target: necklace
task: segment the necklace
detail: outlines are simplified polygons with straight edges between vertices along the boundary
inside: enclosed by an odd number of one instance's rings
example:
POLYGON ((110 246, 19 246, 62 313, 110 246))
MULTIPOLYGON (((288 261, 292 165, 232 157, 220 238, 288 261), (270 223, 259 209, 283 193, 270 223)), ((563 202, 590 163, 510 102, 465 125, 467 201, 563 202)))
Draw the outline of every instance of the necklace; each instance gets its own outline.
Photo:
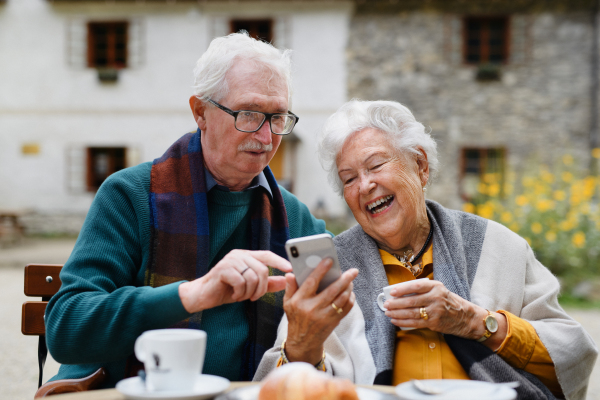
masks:
POLYGON ((430 242, 432 237, 433 229, 431 223, 430 230, 425 243, 417 255, 413 255, 413 251, 410 249, 406 251, 401 255, 399 255, 392 253, 396 259, 397 259, 407 268, 408 268, 415 277, 421 273, 422 269, 421 264, 412 265, 412 262, 419 259, 423 254, 428 246, 430 242))

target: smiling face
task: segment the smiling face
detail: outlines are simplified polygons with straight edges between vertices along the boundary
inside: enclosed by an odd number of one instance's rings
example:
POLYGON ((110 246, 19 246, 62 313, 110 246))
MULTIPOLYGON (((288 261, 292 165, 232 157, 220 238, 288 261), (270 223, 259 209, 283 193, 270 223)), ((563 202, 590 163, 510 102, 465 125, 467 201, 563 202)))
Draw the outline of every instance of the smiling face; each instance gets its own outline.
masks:
POLYGON ((429 223, 426 212, 423 189, 429 177, 427 158, 424 151, 419 157, 410 153, 399 153, 390 142, 388 135, 378 130, 369 128, 352 134, 345 142, 336 159, 338 173, 343 185, 343 195, 354 216, 365 232, 374 239, 382 249, 391 252, 397 252, 410 248, 416 253, 424 243, 429 231, 429 223))
MULTIPOLYGON (((268 121, 256 132, 250 133, 241 132, 235 128, 234 117, 219 109, 192 96, 189 101, 196 121, 202 132, 201 141, 205 165, 219 184, 226 186, 233 191, 243 190, 268 164, 279 147, 282 137, 271 133, 268 121)), ((239 60, 226 74, 229 91, 228 95, 218 102, 233 111, 244 110, 258 111, 268 113, 288 112, 288 90, 284 79, 271 73, 268 68, 243 60, 239 60)))

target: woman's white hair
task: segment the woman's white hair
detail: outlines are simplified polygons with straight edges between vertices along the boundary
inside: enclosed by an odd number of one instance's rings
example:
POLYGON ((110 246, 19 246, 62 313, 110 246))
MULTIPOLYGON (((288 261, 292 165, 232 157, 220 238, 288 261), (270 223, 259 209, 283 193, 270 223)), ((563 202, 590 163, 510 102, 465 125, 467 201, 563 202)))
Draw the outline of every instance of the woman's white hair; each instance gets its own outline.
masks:
POLYGON ((271 79, 276 76, 284 79, 288 89, 288 103, 291 99, 291 50, 280 50, 266 42, 251 38, 245 30, 238 33, 234 33, 227 36, 215 38, 210 44, 207 50, 198 60, 194 69, 194 95, 200 99, 206 101, 210 98, 216 101, 220 101, 227 96, 229 89, 226 77, 228 71, 233 67, 234 63, 242 61, 255 63, 268 68, 271 72, 271 79))
POLYGON ((399 153, 409 153, 420 155, 420 148, 426 153, 430 172, 430 178, 436 175, 438 167, 437 148, 436 143, 421 123, 417 121, 409 109, 398 102, 388 101, 363 101, 354 99, 346 103, 328 118, 321 132, 318 143, 318 153, 322 166, 328 173, 329 180, 338 194, 342 194, 342 183, 338 175, 336 160, 338 155, 347 139, 353 134, 369 128, 376 129, 387 134, 391 143, 399 153))

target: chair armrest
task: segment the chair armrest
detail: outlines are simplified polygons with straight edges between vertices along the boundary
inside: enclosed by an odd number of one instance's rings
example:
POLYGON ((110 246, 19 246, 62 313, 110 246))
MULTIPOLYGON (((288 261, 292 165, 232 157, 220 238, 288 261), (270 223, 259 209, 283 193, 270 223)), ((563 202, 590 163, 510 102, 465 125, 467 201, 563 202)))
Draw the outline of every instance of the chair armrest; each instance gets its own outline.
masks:
POLYGON ((79 379, 67 379, 48 382, 40 387, 33 398, 40 398, 60 394, 92 390, 97 388, 107 380, 107 371, 103 368, 101 368, 92 374, 86 377, 79 379))

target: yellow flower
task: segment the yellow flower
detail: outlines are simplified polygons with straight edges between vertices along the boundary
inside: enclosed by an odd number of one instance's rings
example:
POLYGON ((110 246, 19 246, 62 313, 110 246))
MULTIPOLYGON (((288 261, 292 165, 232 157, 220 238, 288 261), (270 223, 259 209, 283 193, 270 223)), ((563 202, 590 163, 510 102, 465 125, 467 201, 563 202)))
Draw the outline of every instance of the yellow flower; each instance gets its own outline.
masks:
POLYGON ((600 159, 600 148, 594 148, 591 153, 593 157, 598 159, 599 157, 600 159))
POLYGON ((485 195, 486 193, 487 195, 487 185, 484 183, 480 182, 478 185, 478 192, 485 195))
POLYGON ((580 210, 581 214, 586 215, 587 215, 591 212, 590 205, 587 203, 585 203, 581 205, 580 210))
POLYGON ((568 183, 572 181, 573 179, 573 174, 569 172, 564 172, 563 171, 562 176, 563 181, 568 183))
POLYGON ((514 189, 513 185, 506 183, 504 186, 504 192, 508 195, 512 194, 514 189))
POLYGON ((565 220, 560 222, 559 227, 561 230, 566 231, 572 230, 575 226, 575 224, 570 220, 565 220))
POLYGON ((572 243, 578 248, 583 248, 585 245, 586 239, 585 234, 581 231, 579 231, 575 233, 572 238, 572 243))
POLYGON ((544 212, 552 209, 553 207, 554 209, 554 202, 550 200, 546 199, 541 199, 543 200, 538 201, 536 205, 536 207, 539 211, 544 212))
POLYGON ((475 213, 476 210, 474 205, 471 203, 465 203, 463 206, 463 211, 469 213, 475 213))
POLYGON ((534 192, 536 196, 539 196, 545 193, 546 189, 546 188, 543 184, 539 183, 536 183, 534 186, 534 192))
POLYGON ((533 178, 531 177, 525 177, 522 179, 522 183, 524 187, 531 187, 534 183, 535 182, 533 178))
POLYGON ((522 207, 528 204, 528 200, 526 196, 522 195, 519 196, 515 199, 517 205, 522 207))
POLYGON ((550 231, 546 233, 545 237, 548 242, 555 242, 557 237, 557 234, 555 232, 551 231, 550 231))
POLYGON ((584 179, 583 185, 584 183, 583 192, 584 196, 586 199, 590 199, 593 195, 595 190, 596 179, 591 176, 589 176, 585 178, 584 179))
POLYGON ((568 166, 569 165, 573 164, 573 157, 571 155, 567 154, 562 157, 563 164, 568 166))
POLYGON ((490 219, 493 217, 494 213, 494 207, 492 203, 490 202, 486 202, 478 207, 477 210, 478 215, 482 217, 483 218, 490 219))
POLYGON ((514 232, 518 232, 520 229, 520 225, 515 222, 508 227, 514 232))
POLYGON ((500 185, 497 183, 492 183, 494 184, 490 184, 488 188, 488 195, 495 197, 500 193, 500 185))
POLYGON ((542 229, 542 225, 538 222, 534 222, 531 227, 532 232, 533 232, 537 234, 541 233, 542 229))
POLYGON ((553 198, 558 201, 562 201, 565 200, 566 196, 566 194, 565 192, 561 190, 554 191, 553 198))
POLYGON ((554 176, 553 174, 546 170, 544 170, 541 174, 542 179, 546 182, 549 183, 553 183, 554 181, 554 176))
POLYGON ((508 223, 512 221, 512 215, 510 212, 506 211, 501 214, 501 221, 505 223, 508 223))
POLYGON ((497 181, 498 179, 497 174, 495 173, 486 173, 484 176, 484 181, 487 183, 493 183, 497 181))

